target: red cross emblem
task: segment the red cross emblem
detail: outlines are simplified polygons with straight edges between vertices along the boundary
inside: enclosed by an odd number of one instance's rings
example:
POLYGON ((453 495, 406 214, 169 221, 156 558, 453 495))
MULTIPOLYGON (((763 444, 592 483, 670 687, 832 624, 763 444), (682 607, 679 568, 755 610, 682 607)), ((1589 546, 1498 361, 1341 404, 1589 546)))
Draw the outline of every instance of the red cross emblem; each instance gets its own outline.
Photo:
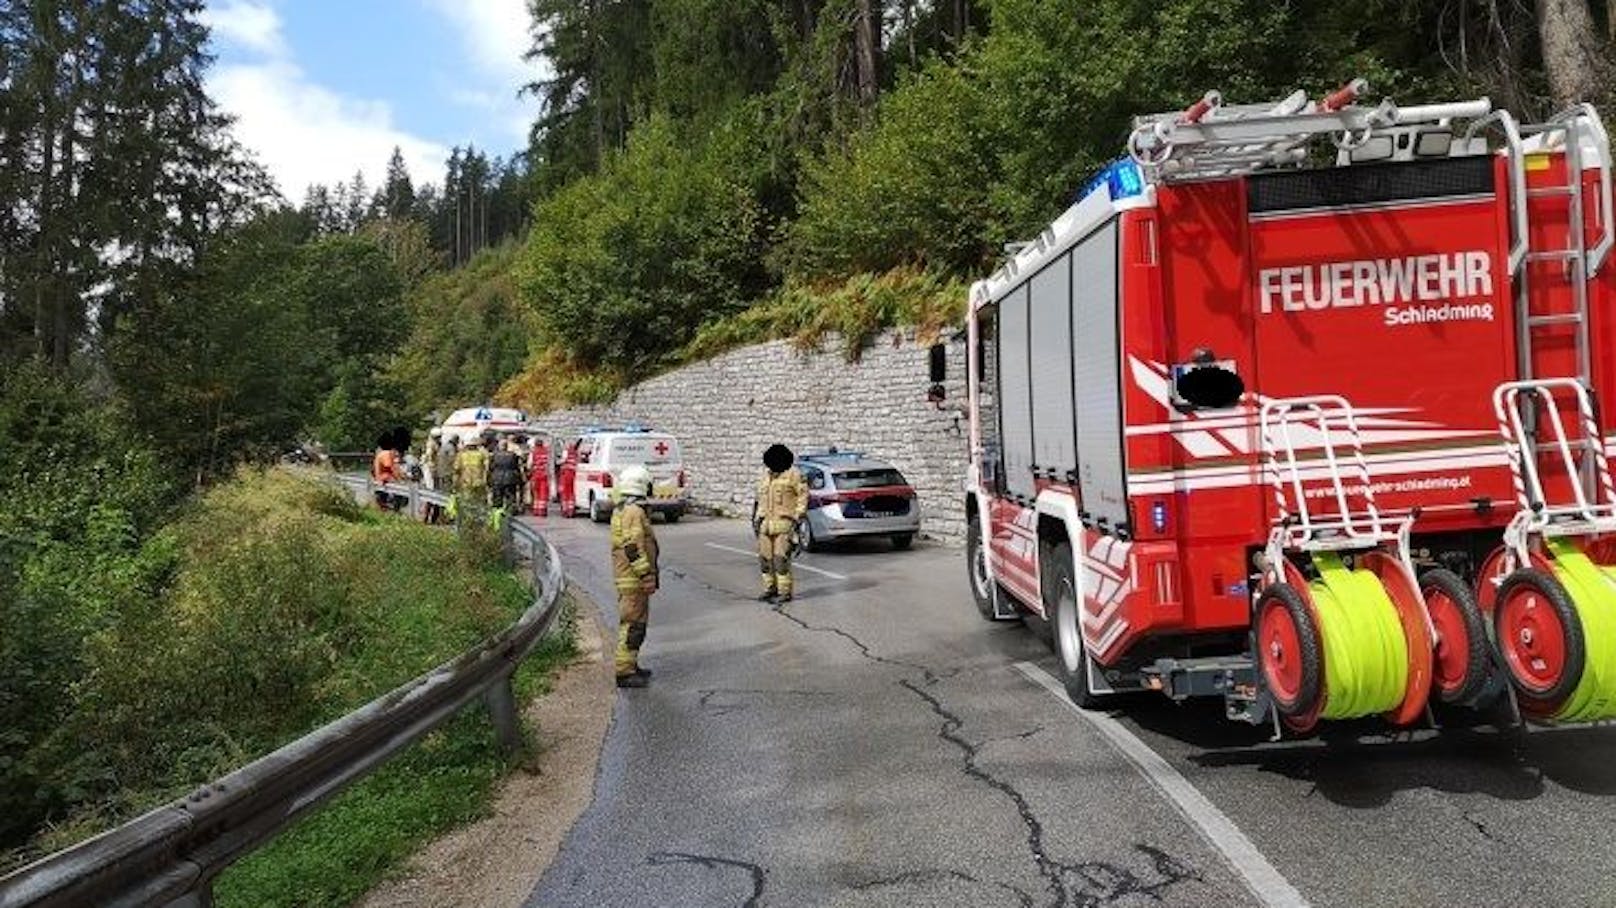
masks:
POLYGON ((669 450, 669 447, 666 442, 659 441, 654 447, 654 450, 659 457, 665 457, 669 450))

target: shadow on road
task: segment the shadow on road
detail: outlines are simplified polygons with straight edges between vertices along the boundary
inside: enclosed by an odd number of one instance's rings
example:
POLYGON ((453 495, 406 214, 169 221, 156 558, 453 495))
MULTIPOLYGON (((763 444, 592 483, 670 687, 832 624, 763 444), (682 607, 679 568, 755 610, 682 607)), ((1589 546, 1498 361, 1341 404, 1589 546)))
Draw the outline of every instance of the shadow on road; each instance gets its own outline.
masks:
POLYGON ((1456 721, 1439 729, 1395 730, 1377 720, 1325 724, 1319 737, 1272 742, 1269 727, 1253 727, 1225 720, 1221 703, 1210 701, 1177 705, 1133 697, 1120 707, 1127 717, 1144 729, 1190 746, 1187 761, 1205 768, 1248 767, 1312 785, 1316 793, 1338 805, 1364 809, 1384 806, 1397 792, 1421 789, 1458 794, 1480 793, 1504 800, 1529 800, 1541 795, 1547 781, 1586 795, 1616 798, 1616 762, 1605 756, 1616 751, 1616 726, 1524 730, 1466 726, 1456 721))

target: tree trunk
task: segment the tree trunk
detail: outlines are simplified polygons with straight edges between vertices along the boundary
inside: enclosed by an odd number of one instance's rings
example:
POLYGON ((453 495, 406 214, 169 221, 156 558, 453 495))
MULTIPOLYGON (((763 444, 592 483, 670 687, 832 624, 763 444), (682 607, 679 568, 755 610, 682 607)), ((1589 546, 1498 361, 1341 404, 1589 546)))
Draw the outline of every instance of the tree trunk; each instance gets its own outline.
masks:
POLYGON ((1545 71, 1553 99, 1559 107, 1593 98, 1599 89, 1602 63, 1600 42, 1587 0, 1536 0, 1536 13, 1545 71))
POLYGON ((857 89, 860 103, 865 106, 873 106, 878 97, 879 89, 877 64, 881 39, 880 13, 872 0, 856 0, 857 12, 854 29, 857 89))
POLYGON ((902 0, 902 18, 904 31, 907 39, 907 45, 910 67, 914 68, 917 62, 916 37, 914 31, 913 0, 902 0))
POLYGON ((594 166, 598 169, 604 161, 606 142, 603 104, 607 103, 603 91, 602 59, 604 52, 601 36, 602 26, 599 0, 590 0, 588 7, 589 28, 591 45, 590 60, 589 92, 595 150, 594 166))

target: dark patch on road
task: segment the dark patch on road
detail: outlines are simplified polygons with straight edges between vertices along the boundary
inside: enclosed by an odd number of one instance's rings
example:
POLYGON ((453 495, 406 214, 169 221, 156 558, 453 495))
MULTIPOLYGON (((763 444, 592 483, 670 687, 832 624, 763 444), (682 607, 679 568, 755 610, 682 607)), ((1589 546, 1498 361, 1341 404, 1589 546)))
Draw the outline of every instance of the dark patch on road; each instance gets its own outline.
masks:
POLYGON ((743 869, 749 873, 753 888, 751 895, 742 904, 742 908, 756 908, 760 903, 765 887, 766 871, 758 864, 727 858, 678 852, 656 852, 647 856, 646 864, 652 866, 667 866, 679 864, 693 864, 709 870, 721 870, 727 868, 743 869))
POLYGON ((722 716, 747 709, 750 704, 739 702, 714 702, 715 698, 782 697, 826 697, 833 696, 830 692, 809 690, 773 689, 720 688, 699 690, 700 698, 697 706, 704 712, 713 716, 722 716))
POLYGON ((1100 908, 1137 894, 1159 901, 1164 890, 1187 880, 1202 880, 1198 872, 1152 846, 1137 844, 1134 848, 1152 859, 1155 879, 1147 881, 1128 869, 1104 862, 1066 863, 1053 858, 1046 852, 1043 826, 1025 795, 1015 786, 981 767, 978 761, 980 745, 974 745, 959 734, 963 721, 935 696, 906 679, 898 683, 924 701, 942 721, 937 737, 959 749, 965 755, 961 769, 964 774, 1005 795, 1014 804, 1025 828, 1027 847, 1041 877, 1045 879, 1053 908, 1100 908), (1075 878, 1076 886, 1068 879, 1075 878))
POLYGON ((1482 821, 1469 812, 1467 812, 1461 815, 1480 834, 1489 841, 1496 842, 1502 841, 1496 835, 1492 833, 1482 821))
POLYGON ((928 686, 936 684, 941 678, 951 677, 958 673, 957 669, 940 675, 927 666, 877 654, 856 636, 838 627, 826 625, 814 625, 793 614, 784 605, 778 605, 773 608, 774 613, 811 632, 832 634, 846 640, 856 647, 862 657, 870 661, 889 666, 922 673, 928 686))
POLYGON ((993 887, 1014 895, 1022 908, 1032 908, 1034 901, 1030 894, 1014 886, 994 881, 986 881, 958 870, 918 870, 903 873, 890 877, 854 884, 850 887, 853 891, 862 892, 880 888, 920 884, 951 879, 975 885, 984 885, 993 887))
POLYGON ((1136 843, 1133 849, 1151 859, 1153 879, 1146 879, 1128 869, 1104 862, 1086 862, 1078 865, 1078 872, 1084 884, 1073 893, 1073 904, 1087 908, 1097 908, 1114 905, 1133 896, 1140 896, 1159 903, 1165 891, 1175 885, 1188 881, 1205 882, 1200 873, 1162 850, 1153 846, 1136 843))
POLYGON ((976 746, 979 749, 990 744, 1018 740, 1026 740, 1039 734, 1046 729, 1041 724, 1020 732, 990 737, 978 742, 976 746))

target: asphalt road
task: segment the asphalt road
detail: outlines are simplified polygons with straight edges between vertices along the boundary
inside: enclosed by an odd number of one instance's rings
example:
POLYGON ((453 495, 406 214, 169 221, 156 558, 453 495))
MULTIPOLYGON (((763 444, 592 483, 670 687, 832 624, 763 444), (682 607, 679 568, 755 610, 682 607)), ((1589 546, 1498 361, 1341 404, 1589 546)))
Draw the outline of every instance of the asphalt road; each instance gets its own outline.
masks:
MULTIPOLYGON (((1313 905, 1616 905, 1616 728, 1513 734, 1484 729, 1392 734, 1370 725, 1323 740, 1268 742, 1268 731, 1227 723, 1216 702, 1181 708, 1154 697, 1127 699, 1113 722, 1087 720, 1028 676, 1028 662, 1054 672, 1049 650, 1020 625, 983 622, 971 606, 961 552, 924 546, 899 554, 878 543, 800 560, 798 599, 781 611, 757 602, 750 532, 741 522, 691 519, 658 529, 665 569, 642 661, 657 672, 651 688, 619 692, 592 801, 528 903, 537 906, 881 905, 1178 906, 1281 904, 1297 896, 1313 905)), ((552 518, 545 523, 574 581, 602 606, 604 621, 615 627, 604 527, 552 518)))

